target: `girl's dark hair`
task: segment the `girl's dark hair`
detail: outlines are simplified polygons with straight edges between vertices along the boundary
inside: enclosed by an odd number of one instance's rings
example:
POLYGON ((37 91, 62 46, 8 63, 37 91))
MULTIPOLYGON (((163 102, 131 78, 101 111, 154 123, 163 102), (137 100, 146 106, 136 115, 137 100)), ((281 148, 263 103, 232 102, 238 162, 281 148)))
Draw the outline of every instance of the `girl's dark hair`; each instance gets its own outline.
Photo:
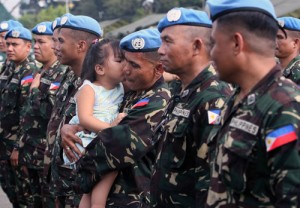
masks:
POLYGON ((100 41, 96 41, 92 44, 91 45, 88 51, 84 60, 83 65, 81 76, 81 77, 84 81, 86 79, 92 82, 96 81, 96 75, 95 68, 96 64, 100 64, 101 65, 105 64, 105 62, 109 55, 109 47, 111 48, 114 54, 114 56, 120 58, 122 61, 124 58, 124 54, 122 50, 120 49, 119 45, 120 41, 118 40, 103 39, 100 41))

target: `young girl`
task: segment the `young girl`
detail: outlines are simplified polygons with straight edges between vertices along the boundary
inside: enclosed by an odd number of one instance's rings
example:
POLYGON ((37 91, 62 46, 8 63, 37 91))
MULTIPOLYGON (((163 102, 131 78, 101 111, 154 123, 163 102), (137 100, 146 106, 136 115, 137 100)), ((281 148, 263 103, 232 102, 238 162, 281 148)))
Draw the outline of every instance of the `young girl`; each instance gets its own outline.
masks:
MULTIPOLYGON (((86 56, 83 66, 82 77, 84 81, 83 84, 75 96, 76 100, 77 115, 72 118, 69 123, 72 124, 79 124, 84 128, 92 132, 89 134, 83 131, 75 134, 81 138, 83 146, 76 144, 81 151, 96 137, 96 133, 106 128, 117 125, 125 115, 124 113, 118 114, 119 107, 123 99, 124 91, 121 81, 124 79, 122 69, 124 66, 123 55, 119 47, 119 41, 111 41, 107 39, 103 39, 92 44, 86 56)), ((105 207, 108 194, 113 183, 117 175, 117 171, 104 176, 100 182, 96 185, 90 194, 84 194, 81 200, 79 207, 105 207)), ((64 159, 65 165, 74 166, 74 163, 70 162, 64 152, 64 159)))

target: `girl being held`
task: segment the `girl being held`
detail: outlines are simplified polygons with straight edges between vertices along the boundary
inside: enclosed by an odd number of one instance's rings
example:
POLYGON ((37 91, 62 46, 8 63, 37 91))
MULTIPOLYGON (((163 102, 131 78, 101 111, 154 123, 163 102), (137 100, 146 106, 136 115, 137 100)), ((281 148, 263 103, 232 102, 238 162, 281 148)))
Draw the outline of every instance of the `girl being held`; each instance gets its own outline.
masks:
MULTIPOLYGON (((119 41, 112 41, 107 39, 103 39, 92 44, 87 54, 83 65, 82 78, 84 81, 82 85, 79 89, 75 97, 76 101, 76 115, 70 120, 69 124, 78 124, 93 133, 86 133, 82 131, 76 134, 81 140, 83 146, 76 144, 77 147, 83 152, 85 147, 96 137, 97 132, 116 125, 127 115, 123 113, 119 113, 119 106, 123 100, 124 90, 122 83, 123 79, 124 56, 119 46, 119 41)), ((80 207, 105 207, 108 194, 113 183, 117 175, 117 172, 113 172, 104 176, 100 182, 93 188, 92 192, 88 194, 84 194, 80 202, 80 207)), ((69 161, 64 151, 64 159, 65 165, 75 167, 74 162, 69 161)))

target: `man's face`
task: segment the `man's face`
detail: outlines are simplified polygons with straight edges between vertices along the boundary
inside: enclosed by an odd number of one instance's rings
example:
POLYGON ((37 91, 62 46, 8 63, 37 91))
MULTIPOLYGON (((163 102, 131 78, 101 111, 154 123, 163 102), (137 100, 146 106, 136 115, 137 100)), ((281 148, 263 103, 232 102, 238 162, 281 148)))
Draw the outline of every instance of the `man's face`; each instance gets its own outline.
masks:
POLYGON ((233 42, 230 37, 231 35, 228 31, 228 33, 224 32, 221 28, 216 21, 213 24, 212 32, 211 37, 211 41, 213 46, 211 52, 211 56, 217 71, 219 75, 220 79, 229 82, 231 82, 233 77, 234 77, 235 72, 234 65, 234 59, 233 52, 229 50, 231 50, 233 43, 233 42))
POLYGON ((52 43, 51 36, 45 35, 34 35, 34 53, 36 60, 44 64, 48 62, 49 60, 53 60, 54 54, 54 52, 51 46, 52 43))
POLYGON ((19 63, 26 59, 28 57, 31 47, 31 43, 22 39, 18 38, 8 38, 6 39, 7 55, 8 59, 16 63, 19 63))
POLYGON ((58 48, 57 50, 58 44, 58 40, 59 30, 57 29, 55 29, 53 33, 52 38, 51 47, 54 52, 55 55, 58 56, 58 48))
POLYGON ((127 85, 129 89, 136 91, 145 90, 149 89, 154 83, 155 77, 155 64, 150 62, 149 61, 145 59, 144 55, 141 53, 127 52, 126 50, 125 54, 126 64, 124 68, 126 84, 127 85))
POLYGON ((180 74, 184 69, 188 70, 189 66, 190 59, 193 51, 193 43, 187 35, 183 31, 187 30, 189 26, 175 25, 176 26, 171 26, 164 29, 161 34, 162 44, 158 51, 161 57, 160 60, 163 65, 164 70, 170 73, 176 74, 180 74))
POLYGON ((72 66, 74 64, 74 60, 77 60, 77 45, 76 41, 72 38, 72 32, 75 32, 70 29, 66 28, 62 28, 59 33, 58 37, 57 52, 58 52, 57 55, 59 61, 60 59, 61 64, 72 66))
POLYGON ((1 32, 0 35, 0 52, 6 53, 6 42, 4 38, 7 32, 5 31, 3 32, 1 32))
POLYGON ((294 39, 289 36, 288 31, 287 33, 287 37, 285 37, 285 35, 282 30, 279 30, 276 37, 276 41, 277 45, 276 49, 275 54, 277 58, 286 58, 290 56, 290 55, 294 53, 295 46, 295 42, 294 39))

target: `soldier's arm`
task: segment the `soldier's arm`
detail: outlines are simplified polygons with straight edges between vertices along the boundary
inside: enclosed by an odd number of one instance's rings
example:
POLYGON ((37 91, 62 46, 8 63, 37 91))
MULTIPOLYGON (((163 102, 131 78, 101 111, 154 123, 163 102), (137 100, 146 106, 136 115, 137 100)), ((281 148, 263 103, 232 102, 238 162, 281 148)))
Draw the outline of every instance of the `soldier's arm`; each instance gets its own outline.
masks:
POLYGON ((160 97, 151 98, 147 105, 129 110, 128 115, 121 121, 120 125, 110 128, 104 130, 87 146, 85 155, 78 161, 76 185, 78 185, 76 188, 84 192, 90 192, 93 186, 100 180, 102 175, 115 170, 119 170, 134 164, 136 160, 138 160, 146 154, 153 146, 156 141, 152 141, 151 138, 155 126, 160 119, 162 115, 167 102, 166 100, 160 97))
POLYGON ((284 108, 278 112, 276 112, 277 116, 276 116, 269 122, 271 128, 267 128, 266 141, 266 145, 268 158, 268 164, 270 164, 271 174, 269 181, 270 189, 274 193, 276 201, 275 202, 276 207, 299 207, 300 197, 300 144, 300 121, 299 117, 300 113, 300 107, 299 103, 293 103, 289 106, 284 108), (267 145, 272 140, 267 140, 274 138, 274 130, 281 128, 283 133, 278 132, 277 145, 267 145), (281 140, 280 141, 280 137, 285 139, 281 140))

